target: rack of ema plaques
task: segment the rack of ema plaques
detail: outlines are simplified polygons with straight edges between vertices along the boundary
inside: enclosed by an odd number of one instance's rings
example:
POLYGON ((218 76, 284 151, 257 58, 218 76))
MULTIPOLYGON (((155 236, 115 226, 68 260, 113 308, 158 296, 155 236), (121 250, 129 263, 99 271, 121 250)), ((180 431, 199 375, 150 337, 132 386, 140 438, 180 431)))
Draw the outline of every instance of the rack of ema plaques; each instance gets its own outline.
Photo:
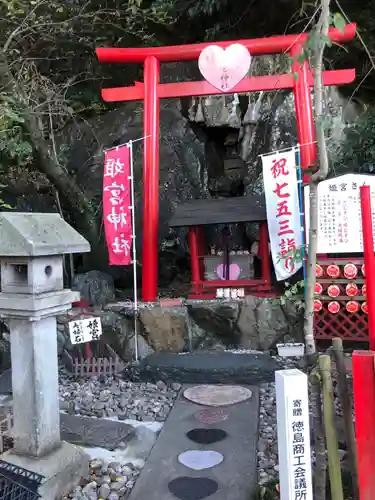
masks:
POLYGON ((316 268, 316 279, 314 309, 314 326, 315 338, 319 340, 326 340, 339 336, 347 341, 368 342, 368 311, 366 299, 365 270, 363 258, 339 258, 327 259, 319 259, 316 268))

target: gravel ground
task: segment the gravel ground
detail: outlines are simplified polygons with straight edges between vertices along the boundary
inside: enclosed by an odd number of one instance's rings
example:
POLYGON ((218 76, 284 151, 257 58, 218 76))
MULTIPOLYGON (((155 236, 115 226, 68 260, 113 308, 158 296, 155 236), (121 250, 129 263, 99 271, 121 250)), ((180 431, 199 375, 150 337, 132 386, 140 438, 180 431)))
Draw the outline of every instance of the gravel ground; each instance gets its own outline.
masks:
POLYGON ((155 421, 162 422, 166 419, 182 385, 174 382, 169 387, 161 380, 155 384, 147 383, 134 383, 109 377, 94 377, 88 380, 75 381, 62 372, 60 378, 60 410, 72 414, 101 418, 116 417, 120 420, 130 419, 145 422, 155 421))
POLYGON ((82 481, 80 485, 75 488, 67 498, 78 500, 114 500, 127 499, 144 464, 144 462, 140 464, 135 464, 131 462, 123 463, 119 461, 111 461, 109 462, 104 459, 95 458, 90 463, 90 477, 82 481))
MULTIPOLYGON (((87 381, 75 381, 62 372, 60 376, 60 410, 79 415, 103 418, 117 418, 121 420, 131 420, 146 424, 165 421, 182 386, 176 382, 168 386, 161 380, 155 384, 126 382, 109 377, 92 378, 87 381)), ((86 499, 93 500, 123 500, 127 498, 144 464, 143 460, 131 460, 126 454, 119 452, 118 456, 99 456, 95 456, 95 450, 91 450, 94 460, 91 462, 90 477, 85 479, 82 484, 73 491, 70 497, 76 500, 86 499)), ((260 386, 260 413, 257 464, 259 483, 263 484, 278 477, 278 460, 276 414, 276 396, 274 383, 267 383, 260 386)), ((276 358, 287 368, 301 368, 301 360, 276 358)), ((335 389, 335 405, 338 418, 342 417, 342 411, 335 389)), ((349 385, 352 380, 349 374, 349 385)), ((345 458, 345 450, 341 456, 345 458)))
MULTIPOLYGON (((147 383, 134 383, 121 380, 111 377, 94 377, 87 380, 74 380, 61 369, 60 374, 60 410, 68 413, 84 416, 117 419, 134 425, 141 424, 147 432, 158 432, 168 415, 181 388, 181 384, 173 383, 168 386, 161 380, 155 384, 147 383)), ((137 456, 137 450, 127 448, 123 450, 119 449, 113 452, 98 448, 85 449, 93 459, 90 463, 90 476, 82 480, 81 484, 75 488, 67 498, 78 500, 124 500, 128 497, 145 462, 137 456)), ((146 434, 144 441, 150 440, 149 452, 154 441, 146 434)))

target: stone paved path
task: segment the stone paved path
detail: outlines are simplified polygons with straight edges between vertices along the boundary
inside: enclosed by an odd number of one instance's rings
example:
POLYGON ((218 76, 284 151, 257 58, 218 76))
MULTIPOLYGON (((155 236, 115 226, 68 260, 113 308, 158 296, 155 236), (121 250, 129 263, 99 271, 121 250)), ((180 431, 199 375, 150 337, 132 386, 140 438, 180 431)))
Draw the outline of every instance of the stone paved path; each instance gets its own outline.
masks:
MULTIPOLYGON (((202 417, 202 410, 209 410, 203 418, 209 417, 211 409, 218 413, 218 409, 187 401, 181 392, 142 471, 128 500, 138 500, 142 499, 153 500, 202 500, 207 497, 211 500, 250 500, 256 484, 256 450, 258 434, 259 387, 248 387, 252 392, 252 397, 243 402, 218 408, 224 414, 227 419, 214 423, 202 423, 194 416, 199 412, 202 417), (179 462, 178 458, 180 454, 189 450, 211 451, 217 452, 223 456, 222 463, 202 470, 194 470, 179 462), (199 444, 188 438, 187 433, 201 442, 205 440, 211 444, 199 444), (194 429, 211 429, 210 435, 201 432, 190 432, 194 429)), ((217 453, 206 454, 201 460, 217 460, 217 453)))

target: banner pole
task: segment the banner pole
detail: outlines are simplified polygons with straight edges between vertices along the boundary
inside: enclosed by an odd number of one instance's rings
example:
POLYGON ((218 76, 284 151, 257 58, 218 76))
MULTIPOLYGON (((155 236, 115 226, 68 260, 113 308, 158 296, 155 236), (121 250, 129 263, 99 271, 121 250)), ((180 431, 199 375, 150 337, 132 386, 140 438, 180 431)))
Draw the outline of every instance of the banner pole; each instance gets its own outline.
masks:
POLYGON ((133 264, 133 277, 134 299, 134 339, 135 361, 139 361, 138 346, 138 335, 137 322, 138 310, 137 287, 137 261, 136 244, 135 221, 135 203, 134 180, 133 155, 133 141, 129 141, 128 146, 130 150, 130 168, 131 190, 131 201, 132 223, 132 242, 133 264))
POLYGON ((297 150, 297 177, 299 196, 300 217, 301 227, 301 255, 303 267, 303 276, 305 285, 304 286, 304 293, 305 295, 307 274, 306 265, 306 251, 305 247, 306 243, 305 232, 305 224, 304 201, 303 183, 301 161, 300 148, 298 145, 297 150))

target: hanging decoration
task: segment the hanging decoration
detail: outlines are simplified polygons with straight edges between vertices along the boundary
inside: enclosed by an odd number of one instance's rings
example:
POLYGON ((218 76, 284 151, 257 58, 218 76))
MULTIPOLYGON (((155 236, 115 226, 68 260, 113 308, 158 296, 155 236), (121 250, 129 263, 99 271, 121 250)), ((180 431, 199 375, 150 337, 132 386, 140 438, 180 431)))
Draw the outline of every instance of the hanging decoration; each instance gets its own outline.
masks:
POLYGON ((340 308, 340 304, 336 301, 333 301, 328 304, 328 308, 329 312, 333 314, 337 314, 339 312, 340 308))
POLYGON ((314 312, 319 312, 321 311, 323 306, 321 300, 317 299, 314 300, 314 304, 313 306, 314 312))
POLYGON ((333 264, 328 266, 326 272, 327 270, 327 275, 331 277, 332 278, 338 278, 340 275, 340 269, 337 265, 333 264))
POLYGON ((105 159, 103 181, 103 214, 105 234, 109 258, 109 265, 131 265, 132 228, 131 213, 130 170, 130 149, 127 144, 122 146, 114 148, 105 152, 105 159))
POLYGON ((249 51, 242 44, 233 44, 223 50, 220 46, 211 45, 202 50, 199 57, 198 62, 199 69, 203 77, 214 87, 223 92, 228 92, 238 84, 247 74, 250 68, 251 58, 249 51))
POLYGON ((268 228, 270 237, 271 251, 276 277, 278 281, 284 280, 295 274, 303 266, 302 259, 296 260, 296 252, 301 250, 303 244, 302 240, 297 177, 296 150, 294 148, 288 151, 274 153, 262 156, 263 172, 268 228))
POLYGON ((328 295, 333 298, 337 298, 340 294, 340 290, 341 291, 339 286, 335 284, 333 284, 329 286, 327 290, 328 295))
POLYGON ((358 286, 354 283, 348 283, 346 286, 346 294, 351 297, 358 295, 359 289, 358 291, 358 286))
POLYGON ((358 312, 360 308, 360 306, 358 302, 356 301, 348 301, 346 305, 346 309, 348 312, 353 314, 358 312))
POLYGON ((358 271, 356 266, 352 263, 349 263, 344 266, 344 276, 349 279, 354 279, 357 275, 358 271))
POLYGON ((137 279, 137 260, 135 238, 135 202, 133 156, 133 143, 150 137, 145 136, 105 151, 105 158, 103 180, 103 216, 105 233, 110 265, 128 265, 133 264, 134 316, 134 334, 135 360, 138 361, 138 337, 137 322, 138 302, 137 279))
POLYGON ((237 93, 233 93, 233 100, 231 106, 231 110, 228 117, 228 125, 231 127, 240 129, 241 125, 241 111, 239 106, 240 104, 239 98, 237 93))
POLYGON ((316 277, 319 278, 323 277, 324 273, 323 267, 318 264, 316 266, 316 277))

